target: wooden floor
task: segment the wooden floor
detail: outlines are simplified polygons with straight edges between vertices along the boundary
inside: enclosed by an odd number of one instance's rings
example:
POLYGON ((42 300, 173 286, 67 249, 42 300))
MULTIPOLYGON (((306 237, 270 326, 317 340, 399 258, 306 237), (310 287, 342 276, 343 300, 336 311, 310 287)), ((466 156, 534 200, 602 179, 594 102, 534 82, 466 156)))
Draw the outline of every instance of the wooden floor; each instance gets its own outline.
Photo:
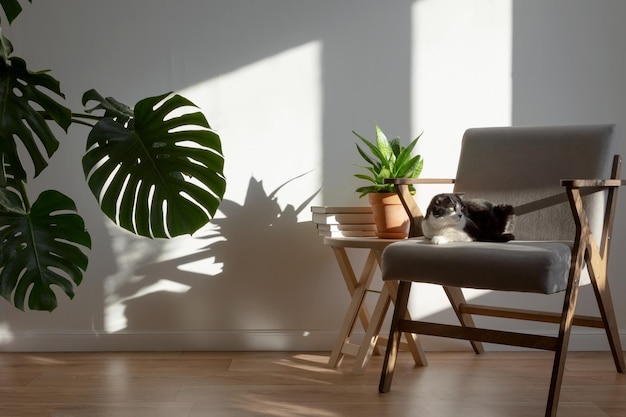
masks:
MULTIPOLYGON (((166 352, 162 353, 0 353, 0 417, 197 417, 280 416, 335 417, 339 416, 384 417, 426 416, 431 417, 543 417, 551 365, 551 354, 544 352, 493 352, 478 356, 471 353, 427 353, 430 365, 424 368, 414 367, 408 354, 401 352, 392 391, 386 394, 377 393, 381 356, 374 357, 365 375, 352 375, 349 357, 338 369, 327 369, 328 353, 261 353, 166 352)), ((569 354, 558 416, 567 417, 626 417, 626 375, 617 373, 608 352, 582 353, 569 354)))

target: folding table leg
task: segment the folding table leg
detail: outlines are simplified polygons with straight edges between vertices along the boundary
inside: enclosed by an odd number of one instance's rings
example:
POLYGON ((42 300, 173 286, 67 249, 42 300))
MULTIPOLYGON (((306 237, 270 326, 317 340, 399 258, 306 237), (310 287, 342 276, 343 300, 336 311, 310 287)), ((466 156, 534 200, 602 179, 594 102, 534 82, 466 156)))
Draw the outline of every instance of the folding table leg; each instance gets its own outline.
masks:
POLYGON ((368 329, 370 323, 369 316, 365 307, 364 302, 365 296, 368 290, 376 268, 377 263, 375 254, 370 250, 362 272, 358 281, 354 278, 354 273, 345 252, 344 248, 337 248, 333 247, 334 251, 347 284, 350 290, 351 277, 355 283, 351 292, 352 298, 348 311, 345 316, 336 342, 331 354, 328 365, 333 368, 337 367, 344 353, 349 353, 356 356, 359 346, 350 343, 349 341, 358 316, 360 318, 364 329, 368 329))
POLYGON ((390 304, 391 298, 387 286, 384 286, 379 296, 377 303, 373 312, 371 320, 360 347, 353 366, 353 372, 357 374, 362 374, 365 370, 367 364, 377 344, 378 337, 387 311, 390 304))

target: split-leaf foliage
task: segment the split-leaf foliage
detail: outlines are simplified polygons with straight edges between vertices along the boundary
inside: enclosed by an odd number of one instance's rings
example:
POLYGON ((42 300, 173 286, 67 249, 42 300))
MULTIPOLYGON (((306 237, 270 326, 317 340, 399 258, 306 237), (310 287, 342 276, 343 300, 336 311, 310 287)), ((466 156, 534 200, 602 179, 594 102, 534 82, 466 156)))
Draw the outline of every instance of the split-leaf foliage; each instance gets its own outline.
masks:
POLYGON ((86 109, 81 113, 75 113, 63 104, 65 97, 58 82, 49 72, 31 70, 23 58, 14 55, 13 43, 2 34, 1 25, 13 23, 23 10, 33 0, 0 0, 0 6, 4 16, 0 16, 0 294, 17 308, 52 311, 58 304, 55 288, 73 298, 87 268, 91 238, 73 200, 57 190, 43 191, 31 205, 27 189, 27 180, 41 175, 59 148, 59 140, 51 127, 56 125, 65 133, 72 124, 84 126, 87 131, 82 166, 88 186, 98 202, 103 213, 119 226, 135 234, 151 238, 166 238, 193 233, 208 223, 214 216, 225 192, 224 163, 220 138, 194 104, 178 94, 166 93, 139 100, 133 108, 91 89, 83 95, 82 102, 86 109))

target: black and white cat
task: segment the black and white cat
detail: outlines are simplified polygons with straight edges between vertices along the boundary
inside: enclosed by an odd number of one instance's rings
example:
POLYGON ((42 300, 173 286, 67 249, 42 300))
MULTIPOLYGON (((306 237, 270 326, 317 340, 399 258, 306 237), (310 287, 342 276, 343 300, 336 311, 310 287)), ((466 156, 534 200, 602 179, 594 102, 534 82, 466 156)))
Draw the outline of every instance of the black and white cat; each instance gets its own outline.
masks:
POLYGON ((443 244, 451 242, 487 241, 494 242, 506 242, 514 239, 512 232, 514 224, 514 207, 507 204, 495 204, 483 199, 470 199, 466 201, 456 194, 445 193, 434 196, 429 205, 425 216, 422 222, 422 229, 424 236, 430 239, 435 244, 443 244))

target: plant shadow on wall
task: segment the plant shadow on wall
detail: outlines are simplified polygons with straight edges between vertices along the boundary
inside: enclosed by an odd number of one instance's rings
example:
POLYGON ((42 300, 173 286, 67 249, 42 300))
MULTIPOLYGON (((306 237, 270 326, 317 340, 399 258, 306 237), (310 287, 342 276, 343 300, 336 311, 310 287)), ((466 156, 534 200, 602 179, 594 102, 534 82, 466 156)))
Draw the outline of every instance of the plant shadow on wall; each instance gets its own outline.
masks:
MULTIPOLYGON (((26 186, 28 179, 41 175, 59 147, 59 141, 50 127, 55 125, 65 131, 72 125, 89 127, 82 164, 85 178, 101 209, 115 224, 137 235, 152 238, 166 238, 193 233, 211 220, 224 194, 226 185, 220 139, 193 103, 179 95, 168 93, 140 100, 133 108, 91 90, 83 94, 82 105, 96 104, 77 114, 59 102, 64 99, 59 82, 45 71, 32 71, 23 59, 15 55, 12 43, 0 33, 0 137, 0 294, 17 308, 52 311, 57 307, 56 287, 73 299, 75 286, 80 284, 88 264, 87 249, 91 248, 91 238, 73 200, 56 190, 43 191, 32 203, 26 186)), ((12 24, 23 10, 18 0, 0 0, 4 16, 0 22, 12 24)))
POLYGON ((243 204, 225 199, 220 206, 223 217, 216 217, 211 224, 212 230, 195 240, 206 243, 194 253, 163 261, 145 262, 132 273, 141 280, 122 286, 115 296, 120 301, 114 310, 125 311, 123 321, 128 323, 129 328, 154 321, 157 313, 160 328, 174 332, 203 331, 218 331, 222 329, 243 329, 253 331, 277 330, 277 326, 290 329, 319 325, 320 315, 328 314, 318 307, 324 296, 325 278, 319 274, 319 259, 328 256, 326 248, 314 240, 316 235, 312 222, 298 222, 298 214, 303 212, 320 190, 314 191, 312 195, 298 205, 286 204, 282 208, 278 197, 282 189, 298 177, 284 183, 269 193, 263 188, 263 182, 251 177, 243 204), (145 291, 169 280, 170 286, 159 291, 145 291), (180 297, 184 297, 183 308, 180 297))

